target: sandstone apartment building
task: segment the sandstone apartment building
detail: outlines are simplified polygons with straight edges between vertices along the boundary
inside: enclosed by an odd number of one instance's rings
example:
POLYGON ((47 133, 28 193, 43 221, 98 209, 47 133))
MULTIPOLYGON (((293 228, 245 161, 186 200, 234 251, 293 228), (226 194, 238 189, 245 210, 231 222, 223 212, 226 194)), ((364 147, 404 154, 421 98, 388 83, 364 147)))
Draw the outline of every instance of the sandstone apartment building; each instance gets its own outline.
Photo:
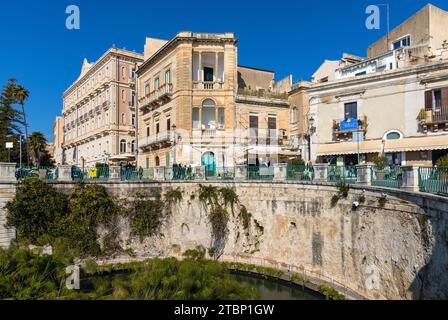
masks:
POLYGON ((385 153, 391 164, 412 165, 432 165, 440 157, 448 152, 448 12, 428 4, 418 12, 367 49, 367 58, 357 61, 325 63, 313 81, 304 85, 296 85, 290 93, 290 98, 302 90, 304 120, 306 124, 302 131, 309 136, 310 159, 316 162, 355 164, 359 162, 370 162, 379 154, 385 153))
POLYGON ((93 166, 97 163, 105 162, 110 163, 135 162, 136 139, 136 104, 135 89, 136 69, 143 60, 143 55, 121 49, 111 48, 94 63, 89 63, 85 58, 79 78, 63 93, 63 137, 61 163, 82 166, 93 166))
POLYGON ((138 165, 143 167, 168 166, 180 163, 193 166, 204 165, 212 175, 218 167, 232 167, 239 163, 258 164, 262 162, 273 163, 282 157, 296 156, 290 149, 289 138, 290 115, 289 104, 285 93, 290 90, 292 78, 288 77, 275 84, 273 71, 238 66, 237 40, 232 33, 215 34, 186 32, 180 32, 169 41, 147 38, 144 51, 144 62, 138 70, 138 146, 139 150, 138 165))

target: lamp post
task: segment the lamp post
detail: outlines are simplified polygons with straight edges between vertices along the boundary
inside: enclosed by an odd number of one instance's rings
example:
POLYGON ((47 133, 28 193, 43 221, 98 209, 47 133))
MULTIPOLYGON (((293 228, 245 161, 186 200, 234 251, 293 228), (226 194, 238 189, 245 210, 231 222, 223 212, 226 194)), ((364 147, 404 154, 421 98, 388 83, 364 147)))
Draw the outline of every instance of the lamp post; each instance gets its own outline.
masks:
POLYGON ((173 123, 172 127, 173 133, 174 142, 173 143, 173 164, 177 164, 177 154, 176 150, 177 146, 176 147, 177 142, 176 129, 177 128, 175 124, 173 123))
POLYGON ((313 135, 315 129, 314 127, 315 119, 312 117, 310 117, 309 122, 309 131, 307 135, 306 135, 308 142, 308 159, 310 163, 311 161, 311 147, 312 141, 311 142, 312 133, 313 135))

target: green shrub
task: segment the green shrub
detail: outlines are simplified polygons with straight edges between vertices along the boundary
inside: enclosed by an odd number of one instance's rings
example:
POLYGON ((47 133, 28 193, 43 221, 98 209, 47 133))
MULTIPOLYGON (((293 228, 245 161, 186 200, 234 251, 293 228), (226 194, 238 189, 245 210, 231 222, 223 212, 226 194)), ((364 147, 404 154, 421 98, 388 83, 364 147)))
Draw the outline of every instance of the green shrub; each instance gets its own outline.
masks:
POLYGON ((388 166, 389 162, 387 157, 385 156, 379 156, 374 159, 375 167, 379 170, 383 170, 388 166))
POLYGON ((295 158, 291 160, 290 163, 291 166, 304 166, 305 164, 304 160, 300 158, 295 158))
POLYGON ((341 181, 337 183, 337 186, 339 194, 344 198, 347 198, 349 193, 350 187, 345 181, 341 181))
POLYGON ((378 201, 380 207, 383 208, 384 208, 387 202, 387 197, 383 196, 379 198, 378 201))
POLYGON ((55 227, 55 222, 61 219, 67 213, 67 197, 63 194, 56 191, 52 186, 37 178, 25 178, 17 187, 16 193, 14 199, 6 204, 7 214, 7 226, 16 228, 18 240, 22 240, 26 242, 35 243, 37 239, 45 235, 56 236, 58 231, 55 227))
POLYGON ((438 159, 436 163, 437 167, 442 168, 448 168, 448 155, 446 155, 438 159))
POLYGON ((347 299, 344 295, 340 293, 336 290, 335 289, 325 285, 320 285, 319 288, 319 292, 320 292, 325 296, 327 300, 347 300, 347 299))
POLYGON ((331 199, 331 206, 333 207, 337 204, 339 200, 339 196, 337 195, 333 195, 331 199))

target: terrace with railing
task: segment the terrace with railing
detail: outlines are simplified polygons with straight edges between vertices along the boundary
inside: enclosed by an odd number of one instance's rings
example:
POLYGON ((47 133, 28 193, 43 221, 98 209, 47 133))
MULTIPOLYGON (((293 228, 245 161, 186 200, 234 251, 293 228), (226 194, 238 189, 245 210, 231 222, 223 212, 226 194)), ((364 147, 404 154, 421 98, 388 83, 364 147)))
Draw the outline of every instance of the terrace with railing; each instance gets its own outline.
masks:
POLYGON ((162 105, 170 101, 172 96, 173 90, 173 83, 168 83, 160 86, 159 88, 152 91, 140 99, 140 111, 146 111, 157 108, 162 105))
POLYGON ((388 166, 379 168, 370 165, 348 166, 340 166, 320 164, 313 166, 297 166, 282 164, 271 166, 240 165, 233 167, 176 166, 170 167, 157 167, 144 169, 140 167, 99 166, 91 168, 80 168, 75 166, 42 167, 16 167, 15 172, 15 179, 20 181, 28 177, 37 177, 48 182, 56 182, 69 176, 69 181, 101 182, 106 181, 195 181, 199 182, 216 181, 228 182, 251 181, 269 182, 278 181, 308 183, 323 183, 334 184, 343 182, 347 184, 379 187, 437 194, 443 196, 448 196, 448 168, 426 167, 412 167, 388 166), (70 169, 67 175, 67 167, 70 169))

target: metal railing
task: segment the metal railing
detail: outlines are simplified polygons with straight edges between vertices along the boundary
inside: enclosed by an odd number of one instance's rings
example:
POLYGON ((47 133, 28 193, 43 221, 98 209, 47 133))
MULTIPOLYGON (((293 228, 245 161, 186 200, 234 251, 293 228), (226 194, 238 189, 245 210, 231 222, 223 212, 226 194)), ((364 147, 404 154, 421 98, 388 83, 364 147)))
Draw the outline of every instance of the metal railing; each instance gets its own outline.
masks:
POLYGON ((402 174, 402 170, 400 166, 390 166, 380 169, 376 167, 371 167, 371 181, 372 185, 377 186, 392 188, 401 188, 403 179, 402 174))
POLYGON ((419 170, 419 188, 420 192, 424 192, 437 194, 445 196, 448 196, 448 168, 421 167, 419 170))
POLYGON ((247 166, 247 180, 264 181, 270 181, 274 179, 274 168, 272 167, 260 166, 247 166))
POLYGON ((288 166, 287 169, 287 180, 294 181, 313 181, 314 179, 314 169, 312 166, 302 165, 297 165, 293 166, 288 166))
POLYGON ((337 166, 331 165, 333 166, 328 166, 327 173, 327 181, 330 182, 339 182, 344 181, 348 183, 356 183, 357 179, 357 170, 355 166, 337 166))
POLYGON ((37 177, 44 180, 49 181, 56 181, 58 178, 58 168, 56 167, 39 166, 37 167, 20 167, 16 168, 15 176, 18 181, 20 181, 26 178, 31 177, 37 177))
POLYGON ((233 181, 235 178, 235 168, 233 167, 217 167, 214 175, 206 175, 206 180, 208 180, 233 181))

